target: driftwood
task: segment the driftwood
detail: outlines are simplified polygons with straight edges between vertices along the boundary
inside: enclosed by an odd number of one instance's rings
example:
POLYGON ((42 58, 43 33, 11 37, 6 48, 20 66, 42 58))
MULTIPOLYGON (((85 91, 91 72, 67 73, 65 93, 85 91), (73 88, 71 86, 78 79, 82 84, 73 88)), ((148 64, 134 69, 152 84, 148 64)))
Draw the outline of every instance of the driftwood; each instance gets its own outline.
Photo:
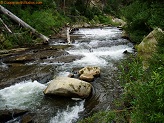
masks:
POLYGON ((38 37, 42 39, 43 39, 44 42, 48 42, 49 40, 49 38, 44 35, 40 33, 32 27, 19 18, 8 10, 2 6, 0 4, 0 10, 2 13, 6 15, 19 24, 23 27, 31 30, 33 34, 34 34, 38 37))
POLYGON ((67 27, 67 33, 66 31, 67 35, 67 40, 68 44, 71 44, 70 37, 70 27, 67 27))

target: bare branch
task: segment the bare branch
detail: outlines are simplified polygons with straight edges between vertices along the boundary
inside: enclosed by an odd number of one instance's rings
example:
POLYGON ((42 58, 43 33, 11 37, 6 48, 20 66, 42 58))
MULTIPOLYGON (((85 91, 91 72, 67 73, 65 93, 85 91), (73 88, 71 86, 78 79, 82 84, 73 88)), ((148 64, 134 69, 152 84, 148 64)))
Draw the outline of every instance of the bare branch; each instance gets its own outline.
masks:
POLYGON ((0 20, 5 27, 9 33, 13 33, 12 32, 8 27, 3 21, 0 17, 0 20))

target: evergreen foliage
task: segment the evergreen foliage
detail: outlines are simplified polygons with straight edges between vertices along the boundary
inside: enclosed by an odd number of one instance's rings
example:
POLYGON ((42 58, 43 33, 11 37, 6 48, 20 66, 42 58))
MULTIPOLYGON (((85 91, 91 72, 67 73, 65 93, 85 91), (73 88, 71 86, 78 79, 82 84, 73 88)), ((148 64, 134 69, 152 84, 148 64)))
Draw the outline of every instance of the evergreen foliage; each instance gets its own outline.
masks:
POLYGON ((126 31, 130 34, 130 38, 131 38, 133 42, 140 43, 144 36, 145 36, 156 27, 158 27, 162 29, 164 29, 164 21, 162 17, 164 16, 164 12, 163 14, 164 8, 164 4, 161 3, 164 3, 160 1, 150 0, 143 1, 139 0, 134 0, 132 3, 127 6, 126 6, 122 9, 122 13, 126 20, 127 24, 127 25, 125 28, 126 31))

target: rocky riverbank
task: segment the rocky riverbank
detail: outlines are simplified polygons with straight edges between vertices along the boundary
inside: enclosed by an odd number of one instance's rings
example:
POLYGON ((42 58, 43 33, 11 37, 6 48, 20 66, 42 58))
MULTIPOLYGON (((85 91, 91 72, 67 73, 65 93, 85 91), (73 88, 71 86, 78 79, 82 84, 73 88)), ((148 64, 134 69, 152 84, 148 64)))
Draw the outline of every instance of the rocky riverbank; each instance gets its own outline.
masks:
POLYGON ((41 46, 33 48, 21 48, 9 50, 1 50, 0 55, 0 68, 1 66, 0 73, 0 89, 1 89, 16 83, 22 81, 29 79, 36 80, 42 83, 44 83, 53 78, 54 74, 54 73, 56 69, 54 65, 52 67, 51 63, 68 63, 73 61, 82 57, 82 56, 71 55, 63 49, 70 47, 72 45, 64 45, 62 46, 41 46), (50 63, 50 64, 45 66, 40 64, 41 63, 50 63))

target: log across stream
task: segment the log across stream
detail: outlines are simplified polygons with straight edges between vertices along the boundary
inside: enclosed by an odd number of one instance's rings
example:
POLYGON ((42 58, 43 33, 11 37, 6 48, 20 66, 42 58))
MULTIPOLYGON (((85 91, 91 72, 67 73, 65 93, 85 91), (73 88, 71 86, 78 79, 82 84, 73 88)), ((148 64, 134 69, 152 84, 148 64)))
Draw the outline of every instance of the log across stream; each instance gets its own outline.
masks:
MULTIPOLYGON (((126 51, 133 54, 133 45, 128 40, 121 38, 122 31, 115 27, 105 27, 103 28, 81 28, 73 33, 71 37, 74 41, 69 47, 65 48, 65 52, 62 59, 60 56, 54 57, 49 57, 39 61, 30 61, 24 65, 26 70, 26 75, 32 75, 28 71, 28 67, 33 66, 37 68, 32 68, 35 72, 42 71, 42 67, 49 66, 47 69, 53 73, 52 77, 48 77, 52 79, 58 76, 68 76, 68 74, 72 73, 76 74, 82 67, 89 66, 96 66, 101 68, 101 76, 97 78, 91 83, 94 89, 93 93, 89 99, 77 100, 61 97, 48 97, 44 96, 43 91, 46 87, 49 80, 47 79, 43 82, 36 77, 35 81, 31 76, 26 76, 26 79, 23 81, 18 79, 16 84, 11 85, 7 87, 1 88, 0 93, 0 109, 20 109, 27 110, 34 114, 34 121, 40 123, 74 123, 83 118, 89 116, 93 113, 102 110, 110 110, 112 107, 112 103, 115 98, 119 97, 121 90, 118 79, 118 69, 117 67, 121 60, 127 58, 127 55, 122 52, 126 51), (69 57, 69 61, 67 58, 67 62, 64 61, 66 57, 69 57), (60 57, 60 62, 55 59, 59 59, 60 57), (77 57, 72 57, 73 56, 79 56, 77 57)), ((56 39, 53 43, 53 40, 50 45, 52 46, 62 46, 66 45, 60 39, 56 39)), ((6 70, 10 68, 7 63, 3 61, 0 66, 4 70, 0 72, 1 76, 6 70)), ((41 72, 38 76, 43 75, 41 72)), ((44 76, 49 76, 44 73, 44 76)), ((19 72, 21 73, 22 68, 19 72)))

